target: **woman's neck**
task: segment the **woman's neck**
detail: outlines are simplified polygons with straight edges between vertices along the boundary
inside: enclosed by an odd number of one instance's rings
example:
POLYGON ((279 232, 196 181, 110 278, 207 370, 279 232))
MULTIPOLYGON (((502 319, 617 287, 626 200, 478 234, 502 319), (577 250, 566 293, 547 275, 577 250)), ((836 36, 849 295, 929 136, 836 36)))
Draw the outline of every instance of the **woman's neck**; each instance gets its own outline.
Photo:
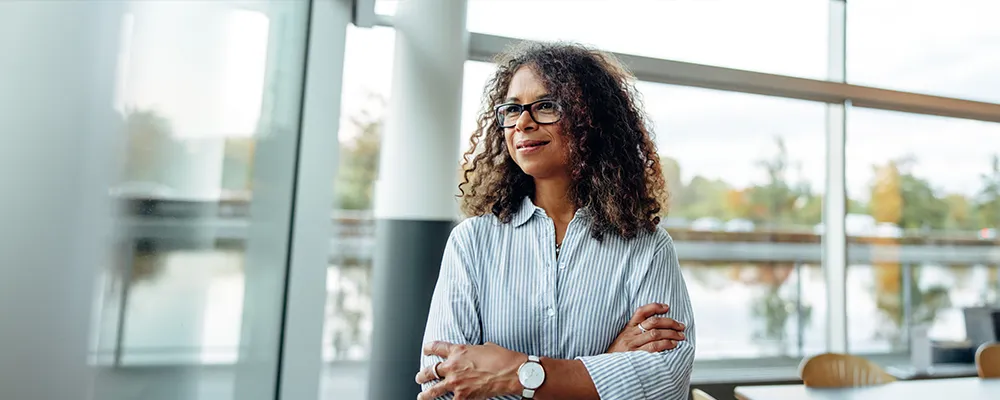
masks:
POLYGON ((569 179, 556 179, 535 179, 535 192, 533 200, 535 205, 544 209, 547 215, 559 224, 566 225, 574 217, 576 210, 574 203, 569 197, 569 193, 571 182, 569 179))

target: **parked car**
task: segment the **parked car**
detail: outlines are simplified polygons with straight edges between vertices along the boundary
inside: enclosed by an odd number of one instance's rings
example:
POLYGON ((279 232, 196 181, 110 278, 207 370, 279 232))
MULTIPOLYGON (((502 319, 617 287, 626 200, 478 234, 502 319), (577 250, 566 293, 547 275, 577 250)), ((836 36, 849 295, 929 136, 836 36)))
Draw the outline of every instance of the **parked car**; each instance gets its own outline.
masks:
POLYGON ((983 240, 997 240, 997 229, 993 228, 984 228, 979 231, 978 237, 983 240))
POLYGON ((711 217, 703 217, 697 219, 693 221, 690 227, 692 230, 701 231, 717 231, 722 230, 724 225, 722 221, 717 218, 711 217))
POLYGON ((724 230, 728 232, 751 232, 755 230, 755 225, 751 220, 740 218, 736 218, 738 219, 733 219, 725 223, 724 230))

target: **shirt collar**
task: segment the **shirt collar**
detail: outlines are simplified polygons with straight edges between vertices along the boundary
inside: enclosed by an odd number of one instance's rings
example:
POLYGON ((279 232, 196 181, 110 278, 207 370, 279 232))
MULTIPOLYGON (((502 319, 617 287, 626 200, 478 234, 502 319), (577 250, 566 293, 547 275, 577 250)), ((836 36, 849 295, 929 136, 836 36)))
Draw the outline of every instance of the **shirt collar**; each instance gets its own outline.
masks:
POLYGON ((518 211, 513 217, 512 220, 514 227, 519 227, 524 224, 536 213, 542 213, 544 216, 544 210, 534 205, 529 196, 525 196, 522 201, 522 205, 518 211))
MULTIPOLYGON (((522 205, 516 214, 512 218, 513 227, 520 227, 528 221, 535 215, 546 216, 546 212, 542 208, 538 207, 531 201, 530 196, 525 196, 522 201, 522 205)), ((586 206, 577 210, 574 217, 586 217, 588 214, 588 210, 586 206)))

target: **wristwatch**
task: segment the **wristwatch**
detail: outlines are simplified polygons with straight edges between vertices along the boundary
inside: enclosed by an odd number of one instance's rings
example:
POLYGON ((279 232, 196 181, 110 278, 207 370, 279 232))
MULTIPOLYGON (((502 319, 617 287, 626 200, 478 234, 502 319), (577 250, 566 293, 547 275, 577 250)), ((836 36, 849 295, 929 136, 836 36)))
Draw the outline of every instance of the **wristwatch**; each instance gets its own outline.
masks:
POLYGON ((522 398, 527 399, 532 399, 536 390, 545 382, 545 372, 540 362, 539 357, 529 355, 528 360, 521 365, 518 370, 518 376, 520 383, 524 388, 522 394, 522 398))

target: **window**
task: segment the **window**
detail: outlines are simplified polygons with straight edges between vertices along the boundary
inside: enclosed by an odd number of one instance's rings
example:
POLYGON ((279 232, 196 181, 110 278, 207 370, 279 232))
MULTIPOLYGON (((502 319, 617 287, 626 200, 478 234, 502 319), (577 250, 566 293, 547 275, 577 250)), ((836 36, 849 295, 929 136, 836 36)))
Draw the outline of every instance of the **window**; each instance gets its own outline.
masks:
POLYGON ((394 43, 394 30, 387 28, 358 28, 350 26, 347 31, 340 129, 340 163, 334 187, 334 200, 332 216, 334 229, 327 276, 328 293, 323 338, 323 376, 321 390, 321 399, 361 398, 367 389, 367 370, 356 365, 368 359, 373 321, 371 283, 375 233, 375 223, 372 213, 375 181, 377 177, 382 129, 391 88, 392 62, 394 43))
POLYGON ((99 295, 96 347, 91 359, 101 368, 94 398, 132 398, 134 387, 147 387, 144 397, 238 399, 244 390, 275 392, 286 266, 291 189, 296 161, 293 145, 297 139, 308 4, 301 2, 265 1, 160 2, 134 1, 122 19, 116 107, 128 132, 124 147, 126 167, 111 194, 121 201, 123 234, 116 263, 103 271, 99 295), (261 368, 232 369, 236 361, 252 357, 261 368), (207 366, 228 366, 207 371, 207 366))
POLYGON ((994 71, 1000 70, 1000 57, 996 50, 1000 37, 1000 28, 993 17, 1000 14, 1000 3, 988 0, 969 0, 946 2, 934 0, 852 0, 847 3, 847 30, 848 38, 847 57, 848 77, 851 83, 975 100, 995 102, 1000 101, 1000 79, 994 71))
POLYGON ((558 0, 469 1, 467 27, 472 32, 535 40, 568 40, 590 44, 609 51, 741 69, 821 79, 827 78, 828 0, 715 0, 711 1, 693 0, 604 0, 569 2, 558 0))
POLYGON ((820 266, 820 239, 816 232, 822 217, 825 124, 824 104, 642 82, 639 86, 646 108, 652 120, 663 167, 672 195, 671 210, 663 223, 674 238, 697 318, 699 344, 696 356, 699 360, 804 355, 825 351, 825 285, 820 266))
POLYGON ((908 332, 916 325, 928 326, 933 338, 963 340, 965 335, 961 308, 994 303, 998 300, 998 259, 990 252, 996 245, 996 230, 1000 225, 1000 124, 864 109, 849 109, 847 130, 847 183, 849 206, 846 227, 849 236, 848 305, 849 350, 860 353, 904 351, 908 348, 908 332))

